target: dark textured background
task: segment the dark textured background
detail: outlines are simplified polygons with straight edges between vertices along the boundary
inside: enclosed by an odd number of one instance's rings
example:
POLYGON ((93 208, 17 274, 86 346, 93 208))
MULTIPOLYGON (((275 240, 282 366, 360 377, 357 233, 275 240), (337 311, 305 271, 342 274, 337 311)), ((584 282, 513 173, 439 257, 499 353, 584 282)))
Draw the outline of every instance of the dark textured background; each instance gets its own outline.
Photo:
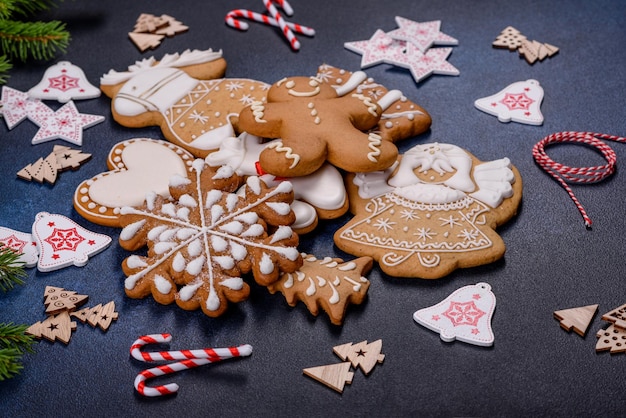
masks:
MULTIPOLYGON (((129 255, 116 244, 119 231, 85 222, 72 208, 71 198, 78 183, 106 169, 105 157, 113 144, 132 137, 161 138, 158 128, 126 129, 112 121, 108 97, 76 102, 80 112, 105 115, 107 121, 85 131, 83 149, 94 157, 76 172, 63 172, 54 186, 23 182, 14 175, 20 168, 49 153, 55 143, 29 144, 38 128, 27 120, 10 131, 0 122, 0 225, 27 232, 40 210, 69 216, 87 228, 113 236, 114 243, 82 268, 71 267, 46 274, 30 268, 26 285, 0 296, 0 322, 33 323, 43 319, 43 289, 50 284, 90 295, 89 306, 114 300, 120 316, 106 333, 80 324, 69 344, 39 342, 35 353, 24 355, 22 375, 0 384, 0 415, 11 416, 506 416, 529 415, 572 416, 623 416, 626 356, 595 352, 595 332, 606 325, 599 315, 626 302, 624 287, 626 173, 621 169, 604 183, 573 187, 595 223, 589 231, 564 190, 533 163, 531 147, 547 134, 565 130, 590 131, 626 135, 623 93, 626 89, 626 4, 622 0, 578 1, 327 1, 309 2, 293 0, 294 21, 316 28, 315 38, 300 36, 301 52, 293 53, 277 30, 253 23, 246 34, 225 26, 224 15, 235 7, 263 11, 261 1, 64 1, 50 16, 67 22, 73 38, 66 54, 58 57, 80 66, 94 85, 108 69, 122 70, 141 58, 192 49, 221 48, 229 65, 226 75, 273 82, 288 75, 314 75, 319 64, 327 63, 353 71, 359 70, 360 56, 343 48, 343 42, 370 38, 376 29, 393 30, 396 14, 417 21, 442 20, 442 31, 460 40, 448 60, 460 70, 460 77, 433 76, 416 85, 407 71, 382 64, 366 72, 388 88, 396 88, 429 111, 433 118, 432 131, 400 144, 403 151, 418 143, 437 141, 458 144, 484 161, 508 156, 519 169, 524 181, 524 198, 517 217, 499 230, 508 247, 504 259, 491 265, 459 271, 437 281, 386 277, 377 266, 369 276, 372 283, 365 304, 350 308, 343 327, 332 326, 324 313, 315 319, 302 304, 290 309, 283 298, 253 284, 250 298, 216 319, 146 300, 131 300, 124 295, 120 263, 129 255), (175 381, 182 387, 174 398, 144 399, 133 390, 134 376, 147 366, 129 358, 129 346, 140 334, 172 332, 172 350, 247 343, 255 347, 252 357, 184 372, 158 382, 175 381), (498 300, 492 323, 496 339, 492 349, 441 341, 438 335, 412 322, 413 311, 440 302, 458 287, 488 281, 498 300), (545 90, 543 127, 504 123, 473 108, 473 100, 495 93, 512 82, 537 78, 545 90), (385 361, 366 377, 359 371, 341 395, 302 375, 302 368, 338 362, 333 345, 382 338, 385 361), (126 37, 140 13, 170 14, 191 28, 188 32, 166 40, 154 51, 141 54, 126 37), (509 24, 531 38, 560 47, 560 54, 530 66, 517 53, 491 48, 492 40, 509 24), (553 310, 598 303, 601 307, 585 338, 564 332, 553 317, 553 310)), ((322 224, 318 232, 301 237, 301 249, 322 256, 347 256, 332 245, 332 234, 348 217, 322 224)), ((552 158, 575 167, 604 163, 595 151, 581 146, 563 145, 547 149, 552 158)), ((40 80, 48 64, 17 65, 7 85, 25 92, 40 80)), ((620 166, 626 155, 626 144, 614 144, 620 166)))

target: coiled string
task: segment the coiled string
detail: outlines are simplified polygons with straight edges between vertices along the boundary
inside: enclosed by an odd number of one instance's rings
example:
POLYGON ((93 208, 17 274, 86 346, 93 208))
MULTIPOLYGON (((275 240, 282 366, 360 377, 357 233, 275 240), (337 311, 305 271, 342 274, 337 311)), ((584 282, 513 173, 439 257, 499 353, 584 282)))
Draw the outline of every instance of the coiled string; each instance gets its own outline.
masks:
POLYGON ((552 176, 565 189, 583 217, 586 227, 590 227, 592 223, 584 208, 567 183, 580 183, 585 184, 598 182, 608 177, 614 173, 617 160, 614 150, 598 138, 625 143, 626 138, 612 135, 588 132, 565 131, 552 134, 544 138, 533 147, 533 157, 539 166, 552 176), (570 167, 552 160, 545 152, 545 147, 557 143, 576 143, 590 146, 596 148, 602 155, 607 162, 607 164, 587 167, 570 167))

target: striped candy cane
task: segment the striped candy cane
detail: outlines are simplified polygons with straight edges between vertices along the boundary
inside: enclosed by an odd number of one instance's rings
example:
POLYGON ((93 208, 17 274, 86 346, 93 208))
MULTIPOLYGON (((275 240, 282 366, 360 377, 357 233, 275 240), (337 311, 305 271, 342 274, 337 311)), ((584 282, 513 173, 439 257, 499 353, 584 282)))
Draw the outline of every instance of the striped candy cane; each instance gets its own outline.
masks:
POLYGON ((270 14, 277 22, 279 27, 290 44, 293 50, 300 50, 300 44, 298 40, 292 31, 287 25, 285 21, 282 16, 272 2, 272 0, 263 0, 264 5, 270 14))
MULTIPOLYGON (((257 22, 263 23, 270 26, 279 27, 278 22, 272 17, 259 13, 250 11, 246 9, 236 9, 229 12, 226 16, 225 20, 228 25, 239 30, 247 30, 250 26, 245 22, 238 19, 240 18, 245 18, 257 22)), ((286 22, 286 25, 295 32, 300 33, 306 36, 315 36, 315 31, 313 28, 295 23, 290 22, 286 22)))
POLYGON ((178 392, 179 386, 175 383, 170 383, 163 385, 152 387, 146 385, 146 380, 152 378, 170 374, 226 359, 251 355, 253 348, 249 345, 243 345, 235 347, 193 350, 164 351, 147 353, 140 350, 145 344, 162 343, 171 341, 171 334, 153 334, 141 337, 133 343, 130 350, 131 354, 135 359, 146 362, 148 361, 181 360, 176 362, 151 368, 143 371, 138 374, 134 382, 135 389, 141 394, 148 397, 162 396, 172 394, 178 392))
POLYGON ((619 142, 626 142, 626 138, 622 137, 599 133, 566 131, 553 134, 544 138, 533 147, 533 157, 539 166, 552 176, 566 191, 577 207, 582 216, 586 226, 590 227, 592 223, 584 208, 566 182, 587 184, 601 181, 614 173, 617 160, 614 150, 598 138, 619 142), (597 149, 608 162, 604 165, 585 167, 570 167, 554 161, 545 153, 545 147, 557 143, 576 143, 591 146, 597 149))

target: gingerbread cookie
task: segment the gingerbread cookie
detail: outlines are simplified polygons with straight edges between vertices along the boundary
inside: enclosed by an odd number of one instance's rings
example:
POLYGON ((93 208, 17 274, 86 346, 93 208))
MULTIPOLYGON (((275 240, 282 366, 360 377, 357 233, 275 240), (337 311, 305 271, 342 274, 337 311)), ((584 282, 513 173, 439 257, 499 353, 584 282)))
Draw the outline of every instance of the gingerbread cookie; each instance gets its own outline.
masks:
POLYGON ((356 93, 340 96, 334 88, 317 77, 288 77, 275 82, 267 93, 267 103, 258 101, 243 109, 239 116, 239 129, 248 133, 265 138, 281 139, 267 147, 260 153, 259 164, 264 171, 281 177, 296 177, 310 174, 319 169, 326 160, 337 167, 350 172, 364 172, 386 169, 396 161, 397 149, 393 143, 385 140, 378 134, 370 131, 379 123, 383 111, 400 98, 402 93, 394 89, 378 99, 356 93))
MULTIPOLYGON (((331 164, 326 163, 312 174, 305 176, 289 178, 294 190, 294 201, 291 205, 296 217, 295 221, 291 226, 294 231, 299 234, 308 233, 316 227, 319 219, 334 219, 344 214, 348 209, 348 200, 341 173, 331 164)), ((262 139, 244 132, 237 137, 225 138, 219 150, 208 155, 205 159, 208 165, 216 167, 224 165, 231 167, 237 174, 243 176, 262 175, 265 183, 274 186, 287 179, 263 173, 258 163, 260 154, 264 148, 278 141, 263 142, 262 139)))
POLYGON ((504 255, 506 245, 494 229, 515 216, 522 194, 522 181, 518 171, 507 158, 484 162, 455 145, 434 143, 415 146, 404 154, 396 166, 384 171, 351 175, 346 178, 351 210, 356 216, 334 234, 334 241, 340 249, 357 256, 371 256, 378 261, 382 270, 391 276, 433 279, 443 277, 458 268, 478 266, 496 261, 504 255))
POLYGON ((244 107, 256 101, 264 101, 269 86, 263 82, 246 79, 223 79, 226 64, 220 51, 216 53, 210 49, 205 51, 186 51, 180 54, 165 55, 160 62, 153 58, 141 60, 124 72, 110 71, 100 79, 100 88, 112 101, 111 108, 114 119, 123 126, 131 127, 160 126, 165 137, 170 141, 190 151, 194 156, 203 158, 212 151, 217 149, 224 138, 234 136, 237 116, 244 107))
POLYGON ((368 273, 372 269, 373 261, 372 257, 361 257, 345 263, 342 259, 326 257, 319 259, 312 255, 302 254, 304 263, 300 269, 292 273, 283 273, 278 281, 269 285, 268 289, 271 293, 282 292, 289 306, 295 306, 300 299, 313 315, 318 316, 320 307, 328 314, 332 323, 336 325, 341 325, 349 304, 359 304, 363 302, 369 288, 370 282, 363 275, 368 273))
MULTIPOLYGON (((372 130, 377 133, 385 140, 394 142, 413 137, 425 132, 430 128, 432 120, 426 110, 403 95, 384 110, 378 123, 372 130)), ((333 86, 339 95, 360 94, 376 99, 384 96, 389 90, 384 86, 377 83, 363 71, 352 72, 325 64, 318 68, 316 77, 333 86)))
POLYGON ((99 174, 79 184, 74 193, 74 207, 79 214, 90 221, 101 225, 119 227, 120 209, 125 206, 142 206, 147 193, 155 193, 169 199, 169 179, 174 175, 186 177, 191 168, 193 156, 182 148, 168 142, 144 138, 136 138, 117 143, 110 151, 107 160, 107 165, 110 171, 99 174))
POLYGON ((148 245, 147 256, 132 255, 123 262, 126 295, 135 298, 142 298, 151 294, 158 303, 167 304, 174 302, 186 311, 200 308, 207 316, 216 317, 226 310, 228 302, 240 302, 248 297, 250 287, 241 276, 251 272, 258 284, 267 285, 277 280, 282 272, 293 272, 301 266, 302 259, 297 249, 298 237, 289 226, 295 218, 290 206, 293 196, 291 184, 284 181, 272 189, 256 176, 249 177, 241 194, 234 193, 241 186, 242 178, 226 165, 217 169, 209 167, 200 158, 192 164, 193 170, 189 177, 175 176, 170 180, 170 201, 153 193, 142 207, 124 207, 121 212, 120 223, 124 227, 120 234, 119 243, 125 249, 133 251, 148 245))

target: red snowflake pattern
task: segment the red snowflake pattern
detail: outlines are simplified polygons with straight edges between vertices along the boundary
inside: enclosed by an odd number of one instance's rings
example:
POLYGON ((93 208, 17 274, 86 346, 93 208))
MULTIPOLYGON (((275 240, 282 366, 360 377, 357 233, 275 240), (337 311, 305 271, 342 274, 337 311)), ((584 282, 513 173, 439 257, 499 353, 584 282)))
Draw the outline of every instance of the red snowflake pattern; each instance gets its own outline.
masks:
POLYGON ((56 77, 52 77, 48 79, 49 81, 49 88, 59 90, 64 92, 79 87, 79 78, 69 76, 65 74, 63 74, 56 77))
POLYGON ((449 318, 454 326, 464 325, 477 326, 479 319, 486 313, 477 308, 473 301, 463 303, 451 301, 449 308, 443 313, 447 318, 449 318))
POLYGON ((76 251, 78 246, 85 239, 78 233, 76 228, 66 229, 60 229, 54 228, 52 234, 44 240, 52 246, 54 251, 60 251, 65 250, 72 251, 76 251))
POLYGON ((518 109, 527 110, 534 101, 534 100, 528 97, 525 93, 521 93, 517 94, 506 93, 504 98, 500 102, 505 105, 509 110, 514 110, 518 109))
POLYGON ((0 247, 5 246, 9 248, 17 253, 21 254, 23 251, 23 249, 27 243, 26 241, 21 240, 14 235, 10 235, 10 236, 0 240, 0 247))

